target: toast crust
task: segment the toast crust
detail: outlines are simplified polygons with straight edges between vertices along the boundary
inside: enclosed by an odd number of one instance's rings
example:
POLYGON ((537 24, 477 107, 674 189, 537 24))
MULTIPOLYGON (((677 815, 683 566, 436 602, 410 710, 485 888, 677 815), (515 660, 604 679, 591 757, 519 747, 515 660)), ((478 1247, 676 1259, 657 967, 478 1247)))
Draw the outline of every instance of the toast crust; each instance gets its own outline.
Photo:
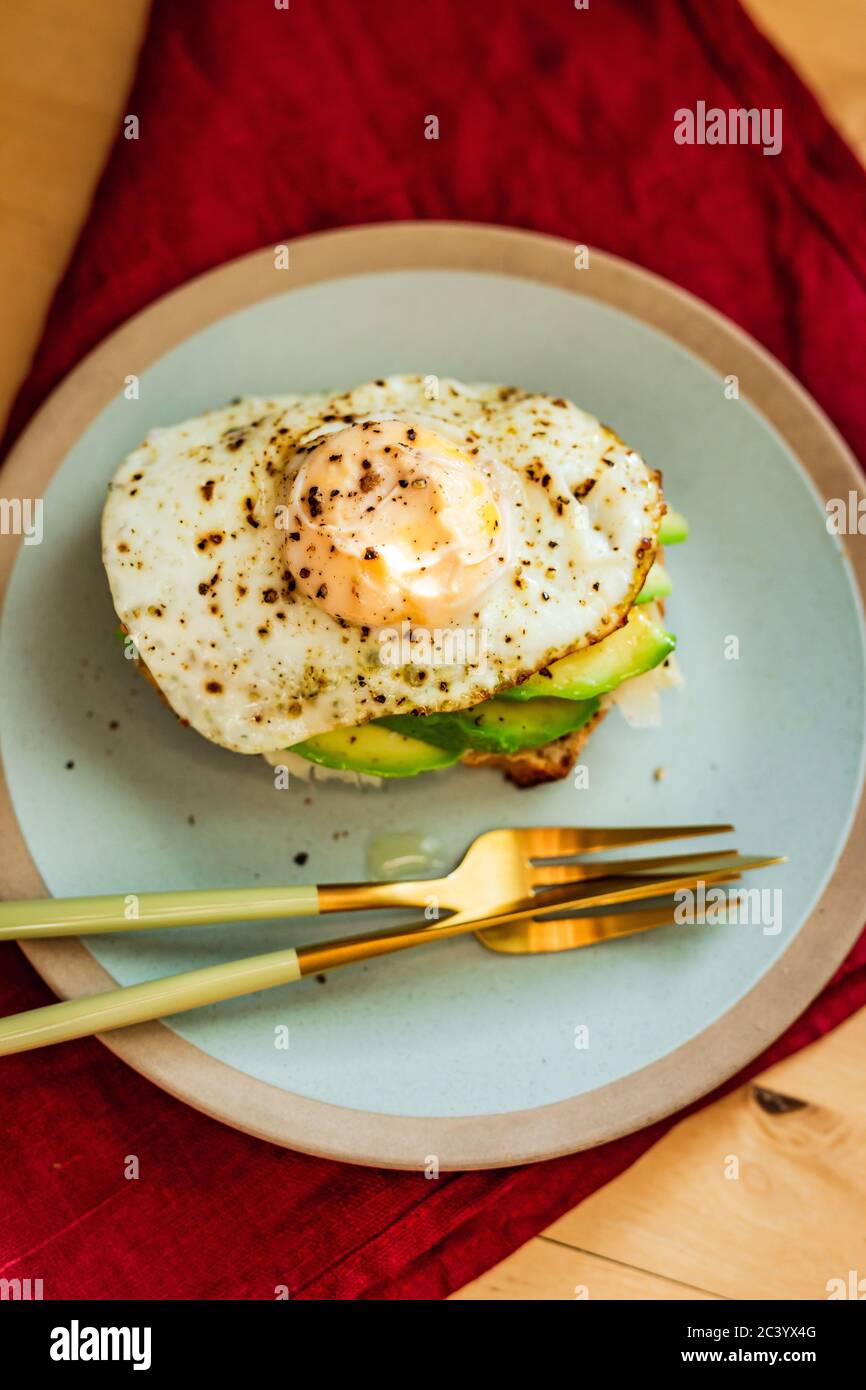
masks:
POLYGON ((463 755, 462 761, 469 766, 482 766, 500 769, 512 783, 521 788, 527 788, 565 778, 571 771, 591 734, 607 713, 607 709, 600 709, 584 726, 545 745, 510 755, 492 754, 469 751, 463 755))

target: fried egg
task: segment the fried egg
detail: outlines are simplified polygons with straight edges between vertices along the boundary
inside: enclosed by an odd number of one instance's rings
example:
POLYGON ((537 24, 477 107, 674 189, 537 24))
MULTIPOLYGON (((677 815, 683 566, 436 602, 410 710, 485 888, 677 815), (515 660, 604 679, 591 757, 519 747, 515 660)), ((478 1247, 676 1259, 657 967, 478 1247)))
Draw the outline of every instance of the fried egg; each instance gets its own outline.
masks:
POLYGON ((464 709, 614 630, 624 619, 652 562, 664 504, 659 476, 608 428, 570 402, 509 387, 397 375, 336 394, 250 398, 171 427, 154 430, 120 465, 110 485, 102 525, 103 558, 116 610, 146 668, 177 715, 208 739, 248 755, 273 752, 323 732, 390 714, 464 709))

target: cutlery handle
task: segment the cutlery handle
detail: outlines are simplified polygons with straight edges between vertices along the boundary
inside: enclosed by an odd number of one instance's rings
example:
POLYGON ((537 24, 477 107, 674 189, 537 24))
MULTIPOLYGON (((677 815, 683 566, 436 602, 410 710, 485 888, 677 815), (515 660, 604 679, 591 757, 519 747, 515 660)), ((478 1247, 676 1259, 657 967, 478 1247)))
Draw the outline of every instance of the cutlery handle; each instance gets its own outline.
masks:
POLYGON ((435 924, 424 921, 395 928, 240 959, 57 1003, 0 1019, 0 1056, 30 1050, 155 1019, 288 983, 325 970, 473 930, 477 920, 456 915, 435 924))
POLYGON ((0 1020, 0 1056, 21 1052, 170 1015, 174 1013, 301 979, 301 965, 295 949, 284 950, 225 963, 42 1007, 0 1020))
POLYGON ((233 889, 195 890, 4 902, 0 904, 0 939, 28 939, 139 930, 148 928, 214 924, 252 920, 260 921, 318 914, 320 910, 319 891, 316 885, 233 889))

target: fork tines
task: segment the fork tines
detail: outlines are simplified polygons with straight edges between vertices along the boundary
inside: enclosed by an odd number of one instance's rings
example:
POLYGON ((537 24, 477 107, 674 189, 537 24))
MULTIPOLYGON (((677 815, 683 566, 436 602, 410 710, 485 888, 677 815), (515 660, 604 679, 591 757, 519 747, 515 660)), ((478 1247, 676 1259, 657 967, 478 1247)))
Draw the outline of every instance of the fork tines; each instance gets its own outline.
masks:
POLYGON ((544 827, 518 832, 527 838, 527 850, 533 863, 544 860, 555 861, 580 855, 675 839, 688 839, 706 835, 733 832, 734 826, 728 823, 651 827, 596 827, 582 828, 544 827))

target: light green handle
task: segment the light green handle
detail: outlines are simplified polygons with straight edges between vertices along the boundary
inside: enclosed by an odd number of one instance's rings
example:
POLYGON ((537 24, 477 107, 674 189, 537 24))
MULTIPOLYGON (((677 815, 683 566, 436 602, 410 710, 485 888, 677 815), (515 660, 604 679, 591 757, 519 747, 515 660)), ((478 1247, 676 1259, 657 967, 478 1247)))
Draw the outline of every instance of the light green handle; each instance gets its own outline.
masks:
POLYGON ((101 994, 42 1007, 0 1020, 0 1056, 25 1051, 150 1020, 300 979, 301 970, 297 953, 293 948, 204 968, 131 986, 113 989, 101 994))
POLYGON ((319 914, 319 890, 314 886, 288 886, 165 892, 6 902, 0 903, 0 939, 29 939, 192 925, 217 924, 250 920, 260 921, 319 914))

